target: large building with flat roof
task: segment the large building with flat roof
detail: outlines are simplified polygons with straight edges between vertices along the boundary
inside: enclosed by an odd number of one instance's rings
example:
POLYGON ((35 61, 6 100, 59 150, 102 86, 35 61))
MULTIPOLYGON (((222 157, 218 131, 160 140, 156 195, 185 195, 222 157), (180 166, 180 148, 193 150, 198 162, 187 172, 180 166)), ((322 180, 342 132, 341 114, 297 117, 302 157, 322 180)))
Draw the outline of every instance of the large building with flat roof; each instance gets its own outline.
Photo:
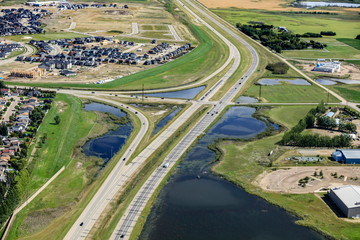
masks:
POLYGON ((346 217, 351 218, 360 218, 360 186, 351 185, 348 185, 344 186, 332 188, 331 188, 328 193, 329 196, 335 203, 339 208, 345 215, 346 217))
POLYGON ((360 149, 337 149, 336 151, 332 153, 332 158, 337 161, 340 162, 347 164, 360 164, 360 149))

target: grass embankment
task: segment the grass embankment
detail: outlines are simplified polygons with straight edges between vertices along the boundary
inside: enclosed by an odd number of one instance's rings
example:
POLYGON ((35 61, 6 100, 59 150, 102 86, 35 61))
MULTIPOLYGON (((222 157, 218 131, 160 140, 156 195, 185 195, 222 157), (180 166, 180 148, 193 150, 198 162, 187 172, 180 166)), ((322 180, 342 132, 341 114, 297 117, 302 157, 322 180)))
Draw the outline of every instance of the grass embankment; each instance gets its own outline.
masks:
MULTIPOLYGON (((312 40, 324 42, 329 46, 322 50, 309 49, 307 50, 284 51, 282 55, 286 57, 305 58, 336 58, 355 59, 360 56, 360 52, 358 49, 354 48, 353 41, 357 34, 353 29, 358 29, 357 25, 360 18, 356 12, 338 12, 338 15, 316 14, 301 14, 292 12, 255 10, 245 10, 233 8, 234 9, 215 9, 212 11, 235 26, 236 23, 247 24, 250 22, 262 22, 266 24, 271 24, 275 26, 284 26, 295 33, 302 34, 308 32, 320 33, 322 31, 326 30, 336 32, 337 36, 318 38, 312 40), (349 39, 344 41, 340 39, 349 39)), ((303 38, 309 42, 310 38, 303 38)))
MULTIPOLYGON (((208 107, 205 106, 192 116, 193 121, 185 123, 180 127, 178 131, 169 138, 161 149, 157 149, 148 159, 144 167, 140 171, 136 178, 131 180, 124 191, 120 195, 115 198, 117 200, 112 205, 107 215, 102 217, 101 222, 98 221, 99 227, 91 232, 91 236, 99 236, 103 239, 109 238, 126 209, 142 186, 148 178, 170 152, 179 142, 183 138, 179 135, 183 136, 187 133, 207 111, 208 107)), ((142 216, 137 223, 137 224, 132 232, 131 238, 134 239, 139 235, 149 213, 158 193, 159 193, 161 188, 166 181, 168 176, 170 176, 171 172, 162 180, 162 182, 150 199, 147 204, 141 215, 142 216)))
POLYGON ((343 97, 347 100, 353 102, 360 102, 360 85, 349 85, 343 84, 345 85, 334 85, 326 86, 330 89, 334 91, 343 97))
MULTIPOLYGON (((202 77, 207 75, 209 69, 215 69, 223 63, 226 59, 226 54, 223 53, 219 41, 209 36, 210 31, 203 27, 199 27, 194 25, 190 25, 190 28, 200 43, 196 48, 189 53, 175 60, 163 65, 140 72, 103 84, 97 84, 91 85, 87 84, 57 83, 15 83, 20 85, 28 86, 57 87, 55 88, 63 87, 72 88, 99 89, 130 90, 141 89, 143 83, 145 89, 150 89, 163 88, 181 85, 185 83, 195 82, 202 79, 202 77)), ((14 83, 8 82, 8 84, 14 84, 14 83)))
MULTIPOLYGON (((259 196, 276 205, 278 205, 296 215, 301 219, 296 222, 302 225, 311 227, 327 235, 330 235, 337 239, 360 239, 359 224, 344 221, 338 218, 320 198, 324 196, 316 196, 313 194, 285 194, 265 192, 252 184, 256 177, 264 170, 271 170, 265 165, 260 165, 260 163, 266 163, 275 160, 288 150, 275 144, 282 138, 283 133, 275 135, 251 142, 240 142, 226 141, 220 142, 218 147, 222 150, 221 162, 217 165, 213 167, 213 170, 227 179, 241 186, 248 192, 259 196), (268 153, 274 149, 273 155, 269 157, 268 153)), ((288 127, 293 127, 313 106, 283 106, 274 108, 266 112, 274 121, 282 124, 288 127)))
MULTIPOLYGON (((264 86, 266 85, 261 86, 261 98, 264 102, 279 103, 317 103, 322 101, 327 102, 328 98, 328 93, 324 90, 318 87, 313 85, 309 86, 293 85, 289 84, 281 84, 283 85, 264 86)), ((252 85, 245 94, 253 97, 259 97, 259 90, 260 86, 256 85, 252 85)), ((340 101, 332 95, 329 95, 329 102, 334 103, 340 101)))
MULTIPOLYGON (((65 164, 69 162, 70 158, 72 159, 66 169, 36 198, 24 209, 19 213, 10 232, 9 239, 62 239, 82 211, 110 172, 116 163, 115 159, 119 159, 124 150, 136 135, 140 126, 140 122, 136 120, 134 116, 130 115, 134 130, 124 147, 107 165, 95 179, 94 177, 103 161, 93 157, 85 157, 81 150, 81 146, 89 139, 100 135, 106 132, 113 127, 106 115, 106 114, 82 111, 81 101, 73 96, 61 95, 63 103, 66 103, 66 108, 61 117, 61 124, 66 122, 63 115, 72 110, 70 115, 74 117, 70 126, 70 135, 54 138, 48 138, 48 143, 59 147, 64 139, 73 143, 67 147, 69 155, 61 155, 66 160, 65 164)), ((50 113, 47 117, 50 123, 54 120, 50 113)), ((54 129, 48 129, 47 135, 49 136, 54 129)), ((48 159, 49 162, 54 159, 48 159)))

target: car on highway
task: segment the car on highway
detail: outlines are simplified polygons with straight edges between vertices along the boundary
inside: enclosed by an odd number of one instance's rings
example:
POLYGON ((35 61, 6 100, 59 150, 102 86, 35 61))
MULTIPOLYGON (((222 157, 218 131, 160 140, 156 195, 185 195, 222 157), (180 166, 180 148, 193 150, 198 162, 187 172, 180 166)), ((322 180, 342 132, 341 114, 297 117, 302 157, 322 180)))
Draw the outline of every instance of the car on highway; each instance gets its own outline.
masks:
POLYGON ((95 94, 95 92, 90 92, 93 94, 95 94))
POLYGON ((81 221, 80 226, 83 226, 83 222, 82 223, 81 221))

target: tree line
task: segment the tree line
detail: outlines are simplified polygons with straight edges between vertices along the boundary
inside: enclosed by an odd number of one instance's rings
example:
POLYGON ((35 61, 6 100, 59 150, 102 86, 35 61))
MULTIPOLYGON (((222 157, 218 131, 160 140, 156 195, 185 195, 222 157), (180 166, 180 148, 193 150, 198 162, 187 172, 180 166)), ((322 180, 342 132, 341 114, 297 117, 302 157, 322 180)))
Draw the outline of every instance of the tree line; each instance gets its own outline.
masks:
MULTIPOLYGON (((317 134, 312 134, 308 133, 304 134, 302 132, 307 128, 313 127, 316 120, 319 127, 329 129, 333 129, 337 127, 335 119, 330 120, 330 117, 324 117, 319 115, 325 113, 326 109, 323 102, 316 107, 310 110, 306 116, 302 119, 289 131, 285 133, 279 144, 290 146, 309 147, 331 147, 329 148, 338 147, 350 147, 352 139, 349 135, 345 134, 340 135, 331 137, 329 136, 324 136, 317 134)), ((346 131, 353 131, 353 126, 357 127, 351 123, 344 123, 339 125, 339 131, 341 127, 346 131)))
POLYGON ((260 41, 262 45, 263 45, 279 53, 283 50, 287 50, 304 49, 311 47, 317 49, 322 49, 328 45, 318 42, 312 40, 309 42, 303 40, 296 34, 290 32, 282 31, 274 31, 274 25, 259 24, 249 25, 244 25, 237 23, 236 27, 245 34, 256 40, 260 41))

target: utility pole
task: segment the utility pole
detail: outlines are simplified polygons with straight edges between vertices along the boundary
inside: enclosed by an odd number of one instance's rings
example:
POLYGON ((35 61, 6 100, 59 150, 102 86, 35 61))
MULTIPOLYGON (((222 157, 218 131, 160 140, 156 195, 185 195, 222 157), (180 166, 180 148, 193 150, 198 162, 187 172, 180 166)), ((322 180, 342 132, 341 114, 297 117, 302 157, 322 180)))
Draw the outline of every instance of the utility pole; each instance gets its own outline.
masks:
POLYGON ((144 101, 144 84, 142 84, 142 101, 144 101))
POLYGON ((329 104, 329 91, 326 93, 328 93, 327 96, 327 104, 329 104))

